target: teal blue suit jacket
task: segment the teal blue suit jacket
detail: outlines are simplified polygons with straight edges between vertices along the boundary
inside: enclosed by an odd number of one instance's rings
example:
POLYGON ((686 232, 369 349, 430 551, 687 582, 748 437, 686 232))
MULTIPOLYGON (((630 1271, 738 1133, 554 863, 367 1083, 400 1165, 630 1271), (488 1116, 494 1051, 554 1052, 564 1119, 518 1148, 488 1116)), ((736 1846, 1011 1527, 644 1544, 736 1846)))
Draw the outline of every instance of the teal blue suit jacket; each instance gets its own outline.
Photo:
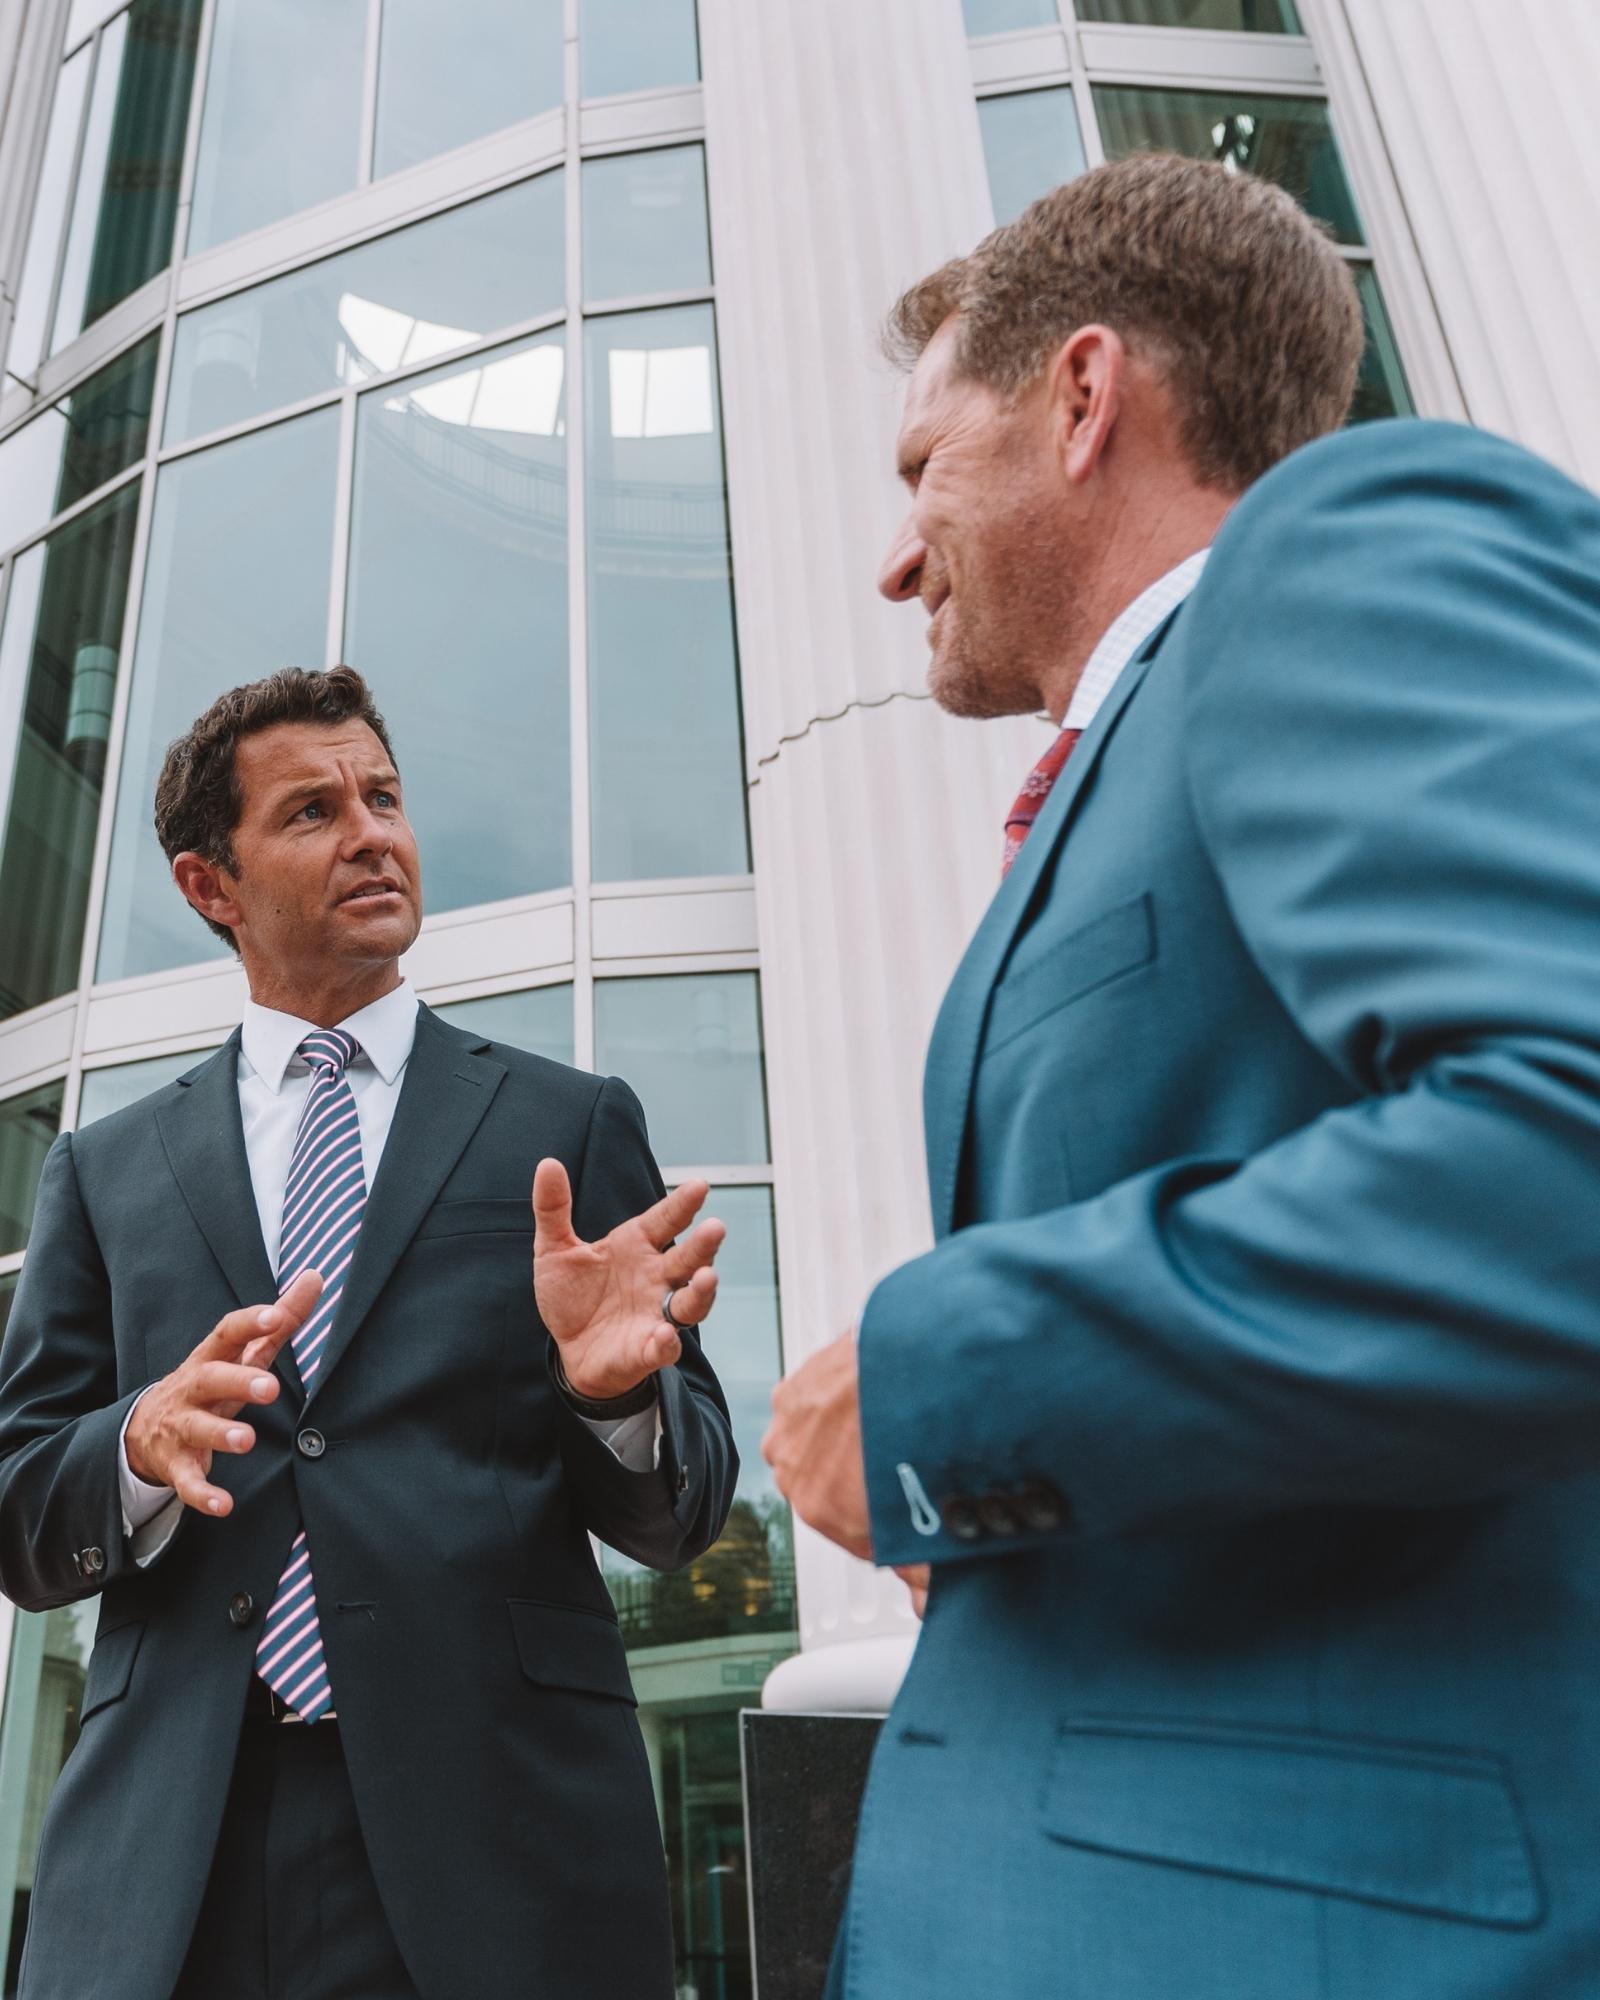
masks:
POLYGON ((1600 502, 1530 454, 1463 428, 1413 422, 1373 426, 1308 447, 1263 479, 1233 511, 1194 595, 1124 675, 1060 780, 952 983, 929 1053, 925 1116, 937 1246, 878 1287, 861 1322, 862 1405, 876 1559, 934 1564, 925 1634, 880 1746, 863 1813, 841 1984, 852 2000, 1533 2000, 1591 2000, 1600 1990, 1600 502))

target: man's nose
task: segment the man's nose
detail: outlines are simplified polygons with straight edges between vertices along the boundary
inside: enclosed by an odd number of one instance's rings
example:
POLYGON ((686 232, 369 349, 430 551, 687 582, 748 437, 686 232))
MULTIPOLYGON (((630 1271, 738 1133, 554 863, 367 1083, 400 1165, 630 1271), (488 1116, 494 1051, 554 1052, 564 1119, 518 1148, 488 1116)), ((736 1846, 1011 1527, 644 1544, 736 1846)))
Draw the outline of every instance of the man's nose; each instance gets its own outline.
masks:
POLYGON ((880 567, 877 589, 891 602, 903 602, 919 594, 921 576, 928 552, 909 515, 900 527, 880 567))
POLYGON ((371 852, 387 854, 393 844, 393 831, 390 825, 372 810, 364 800, 356 804, 350 830, 350 848, 356 855, 371 852))

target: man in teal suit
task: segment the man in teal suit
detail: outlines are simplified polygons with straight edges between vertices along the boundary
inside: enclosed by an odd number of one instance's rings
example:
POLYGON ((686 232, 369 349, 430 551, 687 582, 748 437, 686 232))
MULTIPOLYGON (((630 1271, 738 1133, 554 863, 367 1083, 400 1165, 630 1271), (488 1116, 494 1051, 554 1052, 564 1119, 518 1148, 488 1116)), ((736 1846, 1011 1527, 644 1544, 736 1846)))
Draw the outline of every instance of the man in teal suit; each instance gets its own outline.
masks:
POLYGON ((950 989, 929 1053, 925 1111, 936 1246, 875 1289, 859 1326, 781 1386, 767 1449, 800 1513, 847 1548, 932 1571, 924 1634, 874 1760, 834 1988, 856 2000, 1591 2000, 1600 1990, 1600 503, 1525 451, 1459 427, 1408 421, 1339 434, 1361 344, 1353 289, 1331 246, 1272 189, 1198 164, 1147 158, 1090 173, 906 295, 892 325, 914 364, 900 446, 913 501, 882 582, 932 609, 932 692, 967 715, 1045 708, 1065 729, 1013 813, 1011 867, 950 989))

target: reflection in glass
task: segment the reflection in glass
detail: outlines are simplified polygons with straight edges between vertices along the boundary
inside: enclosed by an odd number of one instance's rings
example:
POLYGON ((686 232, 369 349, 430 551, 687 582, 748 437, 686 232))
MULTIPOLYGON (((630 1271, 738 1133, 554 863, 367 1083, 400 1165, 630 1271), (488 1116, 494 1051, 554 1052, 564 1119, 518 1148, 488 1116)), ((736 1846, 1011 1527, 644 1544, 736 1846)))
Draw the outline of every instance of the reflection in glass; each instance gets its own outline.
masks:
POLYGON ((158 336, 153 334, 0 442, 0 552, 18 542, 135 462, 144 453, 154 386, 158 336))
POLYGON ((0 1256, 24 1250, 33 1217, 38 1181, 46 1155, 59 1130, 63 1086, 57 1082, 0 1103, 0 1256))
POLYGON ((19 732, 0 741, 16 744, 0 851, 0 1017, 71 991, 78 979, 91 869, 115 695, 139 494, 137 480, 62 528, 16 565, 25 587, 13 597, 0 638, 0 687, 14 686, 26 654, 19 732))
POLYGON ((170 261, 202 6, 200 0, 138 0, 109 23, 101 37, 72 219, 66 247, 52 346, 58 349, 162 269, 170 261))
POLYGON ((697 83, 700 79, 695 0, 579 0, 581 95, 586 98, 697 83))
POLYGON ((598 301, 704 288, 711 280, 703 147, 690 146, 589 159, 582 165, 584 299, 598 301))
POLYGON ((1414 415, 1415 410, 1387 311, 1373 269, 1362 265, 1355 270, 1367 329, 1367 342, 1350 419, 1351 424, 1387 417, 1414 415))
POLYGON ((563 94, 563 0, 457 0, 447 9, 434 0, 383 0, 373 175, 383 177, 561 104, 563 94))
POLYGON ((1056 25, 1061 18, 1055 0, 962 0, 967 34, 971 37, 990 35, 1042 25, 1056 25))
MULTIPOLYGON (((647 1737, 658 1745, 662 1817, 669 1868, 678 1993, 724 2000, 750 2000, 753 1994, 738 1710, 756 1704, 764 1675, 795 1649, 792 1641, 775 1643, 766 1654, 734 1661, 712 1656, 692 1682, 695 1692, 680 1709, 640 1712, 647 1737), (739 1689, 712 1708, 705 1701, 719 1683, 739 1689)), ((678 1669, 677 1685, 692 1675, 678 1669)))
POLYGON ((1077 17, 1082 22, 1111 22, 1162 27, 1292 34, 1304 33, 1293 0, 1074 0, 1077 17))
POLYGON ((571 1067, 574 1059, 573 991, 569 982, 446 1004, 434 1010, 449 1024, 571 1067))
POLYGON ((164 442, 170 445, 283 408, 322 391, 355 383, 459 349, 508 326, 560 309, 564 302, 564 217, 560 169, 292 272, 184 316, 178 322, 164 442))
POLYGON ((1329 223, 1342 243, 1359 243, 1362 237, 1361 225, 1322 100, 1230 92, 1186 91, 1107 86, 1094 88, 1094 100, 1108 159, 1118 159, 1146 150, 1173 152, 1197 159, 1215 160, 1280 184, 1317 217, 1329 223))
POLYGON ((601 1561, 630 1651, 697 1640, 722 1640, 793 1631, 795 1620, 792 1522, 758 1446, 770 1417, 770 1392, 782 1369, 772 1197, 767 1187, 714 1187, 704 1212, 725 1222, 729 1234, 717 1260, 721 1279, 716 1307, 704 1330, 703 1342, 727 1397, 741 1463, 737 1491, 722 1538, 703 1556, 671 1576, 649 1571, 606 1548, 601 1561))
POLYGON ((324 410, 167 464, 158 475, 110 862, 98 977, 115 979, 227 955, 177 892, 150 825, 154 784, 165 750, 222 691, 288 664, 320 666, 325 650, 338 434, 338 411, 324 410))
POLYGON ((1011 221, 1042 194, 1086 171, 1086 160, 1070 88, 1063 87, 983 99, 978 104, 979 120, 997 226, 1011 221))
POLYGON ((90 1070, 83 1075, 76 1125, 80 1129, 142 1099, 185 1074, 206 1060, 205 1050, 160 1056, 137 1062, 90 1070))
POLYGON ((362 398, 358 426, 344 657, 368 675, 394 736, 409 817, 420 843, 428 908, 453 909, 559 886, 571 880, 564 349, 560 332, 494 354, 465 369, 429 376, 362 398))
POLYGON ((30 379, 45 349, 58 254, 71 191, 74 160, 93 50, 86 45, 60 66, 23 266, 18 288, 16 310, 6 356, 7 373, 18 378, 30 379))
POLYGON ((749 867, 730 562, 712 310, 701 306, 593 319, 586 327, 587 536, 593 872, 599 881, 746 872, 749 867))
POLYGON ((193 254, 351 190, 357 183, 367 9, 364 0, 217 0, 187 250, 193 254))
POLYGON ((599 980, 595 988, 596 1070, 624 1077, 643 1102, 655 1157, 672 1167, 759 1164, 769 1159, 757 974, 742 971, 599 980))

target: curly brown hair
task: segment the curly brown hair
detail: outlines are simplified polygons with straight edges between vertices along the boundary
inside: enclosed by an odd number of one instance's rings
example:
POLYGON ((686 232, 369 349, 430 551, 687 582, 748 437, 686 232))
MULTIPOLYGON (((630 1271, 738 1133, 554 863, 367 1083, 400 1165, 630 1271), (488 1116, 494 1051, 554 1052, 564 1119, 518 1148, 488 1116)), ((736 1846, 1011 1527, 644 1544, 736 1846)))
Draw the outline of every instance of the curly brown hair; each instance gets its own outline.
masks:
MULTIPOLYGON (((241 738, 285 722, 336 725, 354 719, 368 724, 393 762, 394 754, 388 731, 363 677, 354 668, 341 664, 324 672, 287 668, 224 693, 167 750, 155 789, 154 828, 169 863, 181 852, 197 852, 209 865, 239 872, 231 841, 245 804, 236 774, 235 749, 241 738)), ((208 928, 231 946, 232 931, 205 917, 208 928)))
POLYGON ((1163 369, 1179 408, 1184 448, 1201 483, 1238 492, 1298 446, 1341 426, 1349 414, 1364 344, 1364 324, 1355 280, 1326 230, 1277 185, 1217 164, 1163 154, 1142 154, 1092 170, 1044 196, 977 246, 909 288, 890 312, 884 339, 890 358, 909 369, 947 318, 960 315, 954 360, 961 373, 1013 399, 1035 380, 1051 355, 1081 326, 1102 322, 1163 369))

